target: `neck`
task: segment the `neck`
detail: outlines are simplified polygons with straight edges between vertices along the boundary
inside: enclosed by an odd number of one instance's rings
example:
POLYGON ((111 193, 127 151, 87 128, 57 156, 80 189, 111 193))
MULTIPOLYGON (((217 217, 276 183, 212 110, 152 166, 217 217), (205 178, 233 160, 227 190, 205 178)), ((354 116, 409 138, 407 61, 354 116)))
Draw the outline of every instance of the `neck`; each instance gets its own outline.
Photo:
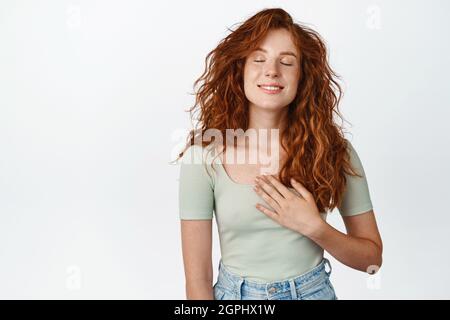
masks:
POLYGON ((281 131, 285 128, 287 121, 287 115, 288 109, 287 107, 277 110, 270 110, 261 108, 257 108, 250 103, 249 110, 249 124, 247 129, 253 130, 258 138, 258 145, 265 142, 269 144, 269 145, 274 142, 278 143, 280 141, 276 141, 281 137, 281 131))

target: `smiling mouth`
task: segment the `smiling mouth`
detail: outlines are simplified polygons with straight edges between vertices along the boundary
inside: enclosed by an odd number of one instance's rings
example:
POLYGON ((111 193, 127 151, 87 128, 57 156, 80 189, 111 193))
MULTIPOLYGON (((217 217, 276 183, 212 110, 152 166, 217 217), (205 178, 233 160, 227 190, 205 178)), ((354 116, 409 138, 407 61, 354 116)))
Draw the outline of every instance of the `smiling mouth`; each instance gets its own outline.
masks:
POLYGON ((274 94, 279 93, 283 90, 284 87, 280 86, 272 86, 256 85, 266 93, 270 94, 274 94))
POLYGON ((264 88, 268 88, 273 87, 283 89, 284 87, 280 85, 262 85, 258 84, 257 86, 261 88, 264 87, 264 88))

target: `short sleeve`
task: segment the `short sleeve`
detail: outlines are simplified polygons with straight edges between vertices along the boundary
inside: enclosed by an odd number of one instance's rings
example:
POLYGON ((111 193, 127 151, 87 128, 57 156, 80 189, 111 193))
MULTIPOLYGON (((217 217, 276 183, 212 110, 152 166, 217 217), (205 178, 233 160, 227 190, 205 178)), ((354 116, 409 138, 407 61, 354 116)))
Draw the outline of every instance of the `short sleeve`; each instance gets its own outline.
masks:
POLYGON ((203 147, 196 145, 191 145, 185 152, 182 157, 182 161, 180 166, 179 179, 179 217, 183 220, 197 220, 212 219, 213 217, 214 203, 214 187, 213 180, 207 172, 203 155, 203 147))
POLYGON ((342 204, 338 208, 341 216, 352 216, 364 213, 373 209, 372 203, 369 191, 367 178, 361 161, 356 151, 350 141, 346 140, 350 156, 350 161, 352 166, 361 177, 349 175, 346 175, 347 179, 347 184, 344 192, 342 204))

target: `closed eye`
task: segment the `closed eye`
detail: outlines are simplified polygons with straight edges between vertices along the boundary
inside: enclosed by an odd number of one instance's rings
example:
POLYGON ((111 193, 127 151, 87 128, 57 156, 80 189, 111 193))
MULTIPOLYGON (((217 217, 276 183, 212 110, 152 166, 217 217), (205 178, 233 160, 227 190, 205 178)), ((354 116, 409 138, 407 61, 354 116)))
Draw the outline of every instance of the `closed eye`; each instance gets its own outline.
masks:
MULTIPOLYGON (((281 64, 288 66, 292 66, 292 64, 289 64, 281 62, 281 64)), ((264 62, 264 60, 254 60, 254 62, 264 62)))

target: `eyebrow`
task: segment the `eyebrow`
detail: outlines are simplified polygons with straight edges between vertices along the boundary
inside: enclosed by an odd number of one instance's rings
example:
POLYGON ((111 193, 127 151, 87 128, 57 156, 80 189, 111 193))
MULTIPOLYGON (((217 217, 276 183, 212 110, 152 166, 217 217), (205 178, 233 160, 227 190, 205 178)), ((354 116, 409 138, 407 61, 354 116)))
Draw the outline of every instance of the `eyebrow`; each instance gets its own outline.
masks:
MULTIPOLYGON (((281 55, 289 55, 293 56, 297 58, 297 56, 291 51, 284 51, 279 54, 281 55)), ((261 51, 267 53, 267 50, 266 50, 262 48, 259 47, 254 50, 256 51, 261 51)))

